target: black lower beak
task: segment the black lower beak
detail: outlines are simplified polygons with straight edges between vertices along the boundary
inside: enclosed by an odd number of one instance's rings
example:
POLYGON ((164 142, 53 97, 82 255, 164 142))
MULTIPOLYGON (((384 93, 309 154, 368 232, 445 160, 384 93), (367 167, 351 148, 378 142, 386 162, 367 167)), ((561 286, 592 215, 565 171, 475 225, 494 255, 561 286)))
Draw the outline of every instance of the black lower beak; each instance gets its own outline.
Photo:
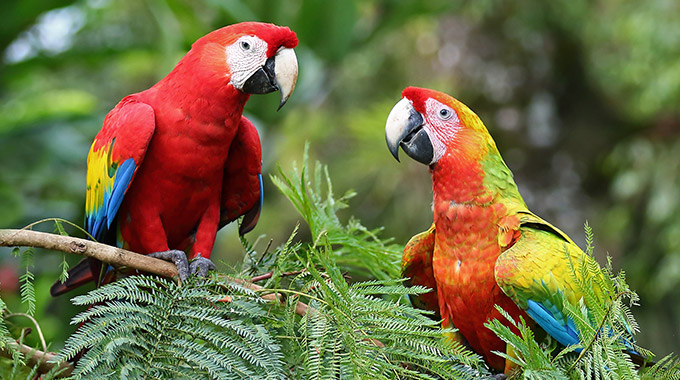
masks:
POLYGON ((407 100, 402 99, 393 109, 390 113, 386 126, 386 140, 389 150, 397 161, 399 161, 398 152, 400 146, 408 156, 417 161, 426 165, 430 165, 434 157, 434 148, 427 132, 424 127, 425 120, 421 114, 415 110, 407 100))
POLYGON ((420 126, 410 131, 400 143, 401 147, 408 156, 417 161, 428 166, 432 163, 434 156, 433 145, 426 131, 420 126))
POLYGON ((246 80, 243 86, 243 92, 250 94, 267 94, 279 90, 279 87, 276 82, 275 67, 275 57, 271 57, 266 60, 265 65, 261 67, 252 75, 246 80))

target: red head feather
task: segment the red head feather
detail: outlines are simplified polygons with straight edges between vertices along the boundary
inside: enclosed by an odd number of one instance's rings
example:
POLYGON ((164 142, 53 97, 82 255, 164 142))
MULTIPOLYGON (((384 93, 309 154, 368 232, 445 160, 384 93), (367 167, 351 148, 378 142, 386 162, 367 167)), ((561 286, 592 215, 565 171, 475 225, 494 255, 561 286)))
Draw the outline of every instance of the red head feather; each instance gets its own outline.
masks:
POLYGON ((422 114, 426 113, 425 107, 425 103, 428 98, 432 98, 444 104, 451 105, 453 98, 448 95, 438 91, 430 89, 415 87, 408 87, 402 91, 402 97, 406 98, 412 101, 414 109, 422 114))
POLYGON ((271 57, 275 55, 279 48, 296 48, 298 41, 296 34, 287 27, 278 26, 270 23, 250 22, 242 22, 244 23, 235 24, 224 27, 214 31, 206 35, 195 42, 194 46, 213 42, 225 46, 234 42, 243 35, 253 35, 258 37, 267 42, 268 46, 267 57, 271 57))

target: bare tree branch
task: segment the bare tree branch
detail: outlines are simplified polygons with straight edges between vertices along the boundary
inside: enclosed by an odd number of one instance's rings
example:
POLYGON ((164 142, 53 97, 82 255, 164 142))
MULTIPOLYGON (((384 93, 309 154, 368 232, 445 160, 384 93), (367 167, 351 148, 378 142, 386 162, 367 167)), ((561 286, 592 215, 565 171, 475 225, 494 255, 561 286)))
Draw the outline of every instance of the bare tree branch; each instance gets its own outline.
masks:
POLYGON ((170 278, 177 276, 177 269, 172 263, 108 245, 84 239, 29 230, 3 229, 0 233, 0 246, 26 246, 49 249, 91 257, 110 264, 132 268, 170 278))

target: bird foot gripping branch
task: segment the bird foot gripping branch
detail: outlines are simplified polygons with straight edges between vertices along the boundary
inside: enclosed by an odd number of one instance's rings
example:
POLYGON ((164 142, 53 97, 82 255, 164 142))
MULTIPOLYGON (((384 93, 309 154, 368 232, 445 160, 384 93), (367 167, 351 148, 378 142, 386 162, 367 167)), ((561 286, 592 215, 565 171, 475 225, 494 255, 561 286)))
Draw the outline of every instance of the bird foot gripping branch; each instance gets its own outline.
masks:
MULTIPOLYGON (((298 42, 296 34, 288 28, 265 23, 245 22, 218 29, 197 40, 171 73, 147 90, 125 97, 105 118, 102 128, 95 138, 88 155, 86 209, 86 229, 97 241, 172 261, 176 264, 182 280, 191 274, 205 275, 216 266, 209 260, 217 231, 225 225, 245 215, 243 234, 256 225, 262 201, 261 164, 262 156, 259 137, 253 124, 242 115, 244 106, 251 94, 263 94, 279 91, 281 95, 279 108, 285 104, 295 87, 298 70, 294 49, 298 42), (188 263, 184 251, 197 259, 188 263)), ((78 283, 67 281, 56 289, 57 295, 99 277, 101 263, 92 261, 78 266, 78 283)))
POLYGON ((169 251, 154 252, 149 254, 148 256, 165 260, 174 263, 177 268, 179 279, 183 282, 191 275, 196 275, 200 277, 206 277, 210 271, 215 270, 216 268, 215 264, 209 259, 202 257, 200 253, 193 260, 189 261, 184 251, 176 250, 167 250, 169 251))

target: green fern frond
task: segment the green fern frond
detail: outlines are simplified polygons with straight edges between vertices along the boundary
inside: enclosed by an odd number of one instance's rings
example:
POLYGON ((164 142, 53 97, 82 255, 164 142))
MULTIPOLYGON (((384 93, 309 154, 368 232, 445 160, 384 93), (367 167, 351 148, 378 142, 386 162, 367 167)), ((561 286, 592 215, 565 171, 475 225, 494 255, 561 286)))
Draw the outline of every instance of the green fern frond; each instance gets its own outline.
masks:
POLYGON ((594 233, 588 221, 586 220, 584 224, 584 231, 586 246, 585 253, 590 256, 592 257, 594 253, 594 233))
POLYGON ((332 261, 337 257, 332 254, 330 244, 326 240, 324 246, 312 251, 316 256, 308 261, 306 268, 309 274, 307 286, 303 286, 314 299, 309 303, 313 310, 303 317, 298 324, 299 340, 305 351, 304 372, 306 378, 316 379, 341 377, 358 378, 429 378, 434 375, 443 378, 474 378, 482 373, 479 357, 466 350, 443 339, 438 323, 431 320, 426 313, 384 296, 393 295, 396 300, 412 294, 420 294, 428 290, 420 287, 404 288, 401 280, 377 280, 348 284, 342 273, 332 261), (312 262, 317 262, 327 270, 321 273, 312 262))
POLYGON ((87 351, 78 362, 74 375, 78 378, 88 378, 105 374, 132 375, 150 378, 201 378, 214 379, 267 378, 278 379, 283 377, 280 347, 258 320, 266 315, 265 304, 253 292, 238 285, 214 278, 202 280, 193 279, 180 286, 169 280, 148 276, 132 276, 94 290, 87 294, 73 299, 76 305, 92 305, 89 309, 73 318, 72 323, 82 325, 67 341, 57 359, 69 360, 82 351, 87 351), (223 302, 225 295, 229 295, 231 302, 223 302))
POLYGON ((644 368, 641 372, 640 380, 680 380, 680 360, 674 354, 670 354, 660 359, 659 359, 657 363, 650 367, 644 368))
POLYGON ((62 260, 60 264, 60 271, 59 280, 62 284, 63 283, 67 280, 69 275, 68 272, 70 268, 69 264, 66 260, 66 256, 64 253, 62 256, 62 260))
POLYGON ((8 344, 13 341, 13 339, 7 326, 5 322, 4 314, 5 315, 7 307, 4 301, 0 297, 0 313, 3 317, 0 320, 0 349, 8 350, 14 354, 16 351, 13 347, 8 344))
POLYGON ((34 275, 31 271, 31 269, 34 265, 34 254, 35 252, 33 248, 29 247, 22 251, 16 248, 12 251, 15 256, 21 255, 21 267, 25 270, 19 278, 20 284, 20 295, 22 304, 27 304, 27 314, 32 315, 35 313, 36 305, 36 298, 34 282, 34 275))
POLYGON ((308 145, 306 145, 300 170, 294 165, 292 173, 286 174, 279 166, 279 175, 271 177, 272 182, 291 202, 308 224, 312 235, 315 239, 323 235, 334 248, 333 253, 336 257, 337 264, 357 275, 381 279, 400 278, 399 265, 403 248, 391 243, 389 239, 383 240, 378 237, 381 228, 370 230, 360 224, 358 220, 351 218, 346 225, 341 223, 335 213, 347 207, 347 201, 356 194, 352 191, 348 191, 341 197, 335 200, 328 168, 317 161, 311 173, 309 169, 308 154, 308 145))
POLYGON ((521 368, 524 378, 531 379, 567 379, 569 378, 565 370, 557 365, 557 360, 561 357, 574 350, 571 346, 559 356, 553 357, 551 350, 547 350, 536 341, 534 333, 521 316, 519 321, 514 320, 506 311, 497 306, 496 308, 507 321, 518 330, 520 334, 516 335, 512 330, 500 321, 495 319, 486 323, 485 326, 493 331, 504 341, 514 349, 514 355, 509 355, 503 352, 496 352, 496 354, 516 364, 521 368))

